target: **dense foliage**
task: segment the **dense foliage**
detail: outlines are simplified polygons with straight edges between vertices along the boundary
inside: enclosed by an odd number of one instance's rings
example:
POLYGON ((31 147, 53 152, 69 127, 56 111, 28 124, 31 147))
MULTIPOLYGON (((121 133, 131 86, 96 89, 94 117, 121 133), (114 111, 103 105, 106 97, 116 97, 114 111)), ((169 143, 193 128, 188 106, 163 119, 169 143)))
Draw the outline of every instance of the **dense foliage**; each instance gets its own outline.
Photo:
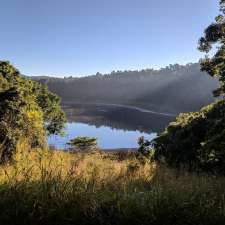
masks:
POLYGON ((221 96, 221 99, 216 103, 210 105, 202 109, 201 111, 193 113, 181 114, 176 120, 176 121, 170 124, 164 133, 159 136, 154 142, 156 150, 155 154, 158 159, 164 157, 169 164, 178 167, 182 165, 186 165, 191 169, 195 169, 207 171, 215 171, 225 175, 225 102, 224 98, 225 90, 225 1, 220 1, 221 11, 222 14, 216 17, 216 22, 209 26, 205 31, 205 36, 200 39, 199 45, 199 49, 207 53, 212 49, 214 43, 218 46, 217 51, 212 58, 206 57, 201 64, 201 69, 213 77, 218 77, 220 82, 220 87, 214 91, 214 96, 221 96))
POLYGON ((155 146, 157 150, 155 154, 156 158, 165 157, 166 162, 172 165, 178 167, 183 165, 187 166, 191 169, 197 169, 207 171, 216 171, 225 175, 225 105, 225 101, 220 101, 202 109, 200 112, 181 114, 176 121, 170 124, 164 133, 161 134, 155 141, 155 146))
POLYGON ((31 147, 45 144, 45 139, 46 133, 51 134, 55 134, 60 133, 64 125, 65 120, 65 116, 60 107, 60 99, 54 94, 48 91, 48 89, 33 81, 26 79, 20 75, 19 71, 12 66, 9 62, 0 61, 0 145, 0 161, 4 161, 11 158, 19 142, 26 140, 31 147))

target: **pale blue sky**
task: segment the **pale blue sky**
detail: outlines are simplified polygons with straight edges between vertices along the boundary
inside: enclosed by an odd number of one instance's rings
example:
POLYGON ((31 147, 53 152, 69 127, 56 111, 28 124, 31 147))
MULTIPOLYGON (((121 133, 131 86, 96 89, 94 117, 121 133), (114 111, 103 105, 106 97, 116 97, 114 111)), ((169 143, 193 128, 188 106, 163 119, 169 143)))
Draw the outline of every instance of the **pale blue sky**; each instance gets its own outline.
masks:
POLYGON ((218 0, 213 0, 0 0, 1 11, 0 16, 1 25, 0 32, 0 60, 10 60, 25 75, 42 75, 71 76, 93 74, 98 71, 104 73, 114 70, 157 68, 174 63, 180 63, 197 62, 201 55, 196 48, 197 42, 205 27, 210 24, 218 13, 218 0))

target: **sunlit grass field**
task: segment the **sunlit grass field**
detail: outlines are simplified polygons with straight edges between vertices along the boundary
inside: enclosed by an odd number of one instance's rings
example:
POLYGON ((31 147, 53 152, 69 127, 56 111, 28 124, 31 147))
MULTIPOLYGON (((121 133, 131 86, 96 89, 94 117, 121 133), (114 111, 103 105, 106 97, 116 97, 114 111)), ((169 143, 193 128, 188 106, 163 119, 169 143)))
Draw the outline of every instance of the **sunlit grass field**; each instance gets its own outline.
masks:
POLYGON ((50 151, 44 150, 28 151, 25 146, 20 146, 14 159, 14 163, 2 166, 0 172, 0 224, 6 225, 27 224, 55 225, 74 224, 82 225, 97 224, 120 224, 139 225, 143 224, 178 225, 192 224, 225 225, 225 179, 221 177, 204 175, 190 174, 188 172, 169 169, 165 165, 143 159, 132 154, 126 157, 122 157, 114 153, 68 153, 60 151, 50 151))

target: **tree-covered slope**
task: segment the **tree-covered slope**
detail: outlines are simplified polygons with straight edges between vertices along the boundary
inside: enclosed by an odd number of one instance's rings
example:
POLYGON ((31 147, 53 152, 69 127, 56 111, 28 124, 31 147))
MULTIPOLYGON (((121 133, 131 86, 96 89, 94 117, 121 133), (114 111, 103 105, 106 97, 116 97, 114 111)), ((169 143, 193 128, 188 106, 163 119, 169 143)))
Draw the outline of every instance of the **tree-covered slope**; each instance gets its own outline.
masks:
POLYGON ((196 63, 183 66, 177 64, 166 67, 159 70, 148 69, 140 71, 123 71, 113 72, 110 74, 103 75, 99 73, 95 75, 81 78, 75 78, 71 77, 67 78, 39 77, 33 77, 31 78, 48 85, 49 89, 62 97, 63 102, 94 102, 137 105, 146 108, 162 111, 172 112, 176 113, 197 110, 206 104, 208 104, 214 101, 212 94, 213 90, 219 86, 218 81, 209 77, 204 73, 200 71, 200 65, 196 63))

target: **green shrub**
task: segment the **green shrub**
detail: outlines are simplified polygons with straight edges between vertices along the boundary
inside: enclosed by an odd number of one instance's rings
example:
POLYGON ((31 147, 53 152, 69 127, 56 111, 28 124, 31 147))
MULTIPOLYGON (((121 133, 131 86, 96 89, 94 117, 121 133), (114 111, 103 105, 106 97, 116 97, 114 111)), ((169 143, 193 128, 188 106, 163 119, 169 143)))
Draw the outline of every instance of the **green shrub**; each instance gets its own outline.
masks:
POLYGON ((225 101, 221 100, 204 108, 198 112, 182 114, 178 116, 175 122, 172 122, 160 136, 154 140, 155 156, 158 159, 164 157, 167 163, 173 166, 179 167, 183 165, 187 166, 190 169, 197 169, 207 171, 214 171, 225 174, 225 101))

